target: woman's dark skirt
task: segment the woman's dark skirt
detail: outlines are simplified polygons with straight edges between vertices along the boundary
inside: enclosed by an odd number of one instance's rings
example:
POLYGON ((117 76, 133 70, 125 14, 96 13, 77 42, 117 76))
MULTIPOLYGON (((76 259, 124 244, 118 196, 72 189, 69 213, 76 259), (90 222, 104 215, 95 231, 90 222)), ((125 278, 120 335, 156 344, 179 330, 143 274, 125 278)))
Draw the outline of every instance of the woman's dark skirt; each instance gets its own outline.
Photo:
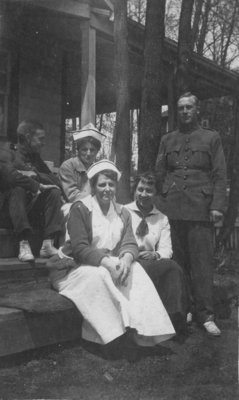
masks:
POLYGON ((185 279, 182 269, 176 262, 170 259, 148 260, 139 259, 140 263, 147 273, 153 282, 160 297, 169 315, 177 333, 182 333, 186 328, 187 299, 185 279))

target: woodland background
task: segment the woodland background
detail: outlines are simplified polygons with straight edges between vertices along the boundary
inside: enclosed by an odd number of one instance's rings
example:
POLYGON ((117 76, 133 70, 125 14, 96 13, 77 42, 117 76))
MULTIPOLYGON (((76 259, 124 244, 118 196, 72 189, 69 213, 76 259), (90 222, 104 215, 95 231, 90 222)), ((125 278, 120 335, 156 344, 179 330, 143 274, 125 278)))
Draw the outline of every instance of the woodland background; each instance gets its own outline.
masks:
MULTIPOLYGON (((174 77, 177 96, 186 91, 190 91, 190 61, 193 51, 211 60, 223 68, 232 70, 239 73, 239 0, 114 0, 114 16, 115 67, 116 101, 116 113, 97 115, 97 126, 107 136, 99 157, 113 159, 124 173, 120 192, 121 202, 129 201, 130 185, 131 177, 139 170, 154 169, 156 159, 161 138, 167 131, 167 105, 163 104, 161 94, 161 89, 163 77, 163 63, 164 41, 165 37, 176 42, 178 47, 177 62, 174 77), (129 59, 127 37, 127 23, 128 17, 145 26, 144 59, 144 76, 142 81, 140 109, 134 110, 130 109, 129 81, 129 59)), ((238 95, 226 96, 218 98, 210 98, 200 102, 200 122, 205 128, 214 129, 220 133, 225 153, 228 171, 228 210, 219 239, 226 240, 233 228, 238 213, 239 191, 239 92, 238 95)), ((79 120, 67 120, 66 127, 67 134, 66 149, 66 159, 72 155, 72 144, 70 132, 79 126, 79 120)), ((178 122, 175 118, 174 125, 178 122)))

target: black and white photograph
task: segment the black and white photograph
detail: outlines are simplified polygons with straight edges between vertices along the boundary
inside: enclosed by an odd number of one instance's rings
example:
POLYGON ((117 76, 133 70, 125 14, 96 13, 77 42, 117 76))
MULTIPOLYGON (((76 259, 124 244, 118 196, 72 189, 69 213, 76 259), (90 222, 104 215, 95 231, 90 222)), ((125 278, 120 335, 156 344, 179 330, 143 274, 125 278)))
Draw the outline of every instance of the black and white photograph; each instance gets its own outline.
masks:
POLYGON ((238 317, 239 271, 239 0, 0 0, 0 400, 236 400, 239 394, 238 317))

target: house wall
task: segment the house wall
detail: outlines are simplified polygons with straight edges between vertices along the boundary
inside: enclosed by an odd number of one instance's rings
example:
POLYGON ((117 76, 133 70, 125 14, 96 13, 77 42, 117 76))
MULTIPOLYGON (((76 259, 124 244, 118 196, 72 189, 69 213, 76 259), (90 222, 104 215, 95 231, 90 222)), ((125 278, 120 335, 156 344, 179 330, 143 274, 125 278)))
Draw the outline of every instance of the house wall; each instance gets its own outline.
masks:
POLYGON ((42 154, 43 160, 52 160, 58 167, 60 160, 60 149, 62 101, 61 97, 62 87, 62 52, 59 45, 48 37, 47 41, 36 38, 36 40, 27 43, 21 47, 20 56, 19 87, 19 121, 27 118, 36 119, 44 125, 46 132, 46 144, 42 154))

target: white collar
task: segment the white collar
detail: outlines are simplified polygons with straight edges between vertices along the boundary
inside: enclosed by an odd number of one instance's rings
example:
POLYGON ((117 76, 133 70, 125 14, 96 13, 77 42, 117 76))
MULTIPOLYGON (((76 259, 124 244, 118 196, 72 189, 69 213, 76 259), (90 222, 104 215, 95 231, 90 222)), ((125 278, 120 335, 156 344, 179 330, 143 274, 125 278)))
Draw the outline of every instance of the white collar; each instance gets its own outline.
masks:
MULTIPOLYGON (((141 212, 136 203, 136 201, 133 202, 128 204, 127 203, 126 208, 128 208, 130 210, 135 211, 139 211, 141 212)), ((155 207, 157 206, 153 205, 153 209, 150 212, 148 216, 153 215, 163 214, 155 207)))
MULTIPOLYGON (((102 210, 101 209, 98 202, 96 198, 96 196, 89 195, 82 199, 81 198, 81 202, 88 208, 91 213, 93 209, 94 208, 98 210, 102 210)), ((109 210, 107 214, 108 215, 115 211, 119 216, 122 212, 122 210, 123 206, 115 202, 111 201, 109 210)))

